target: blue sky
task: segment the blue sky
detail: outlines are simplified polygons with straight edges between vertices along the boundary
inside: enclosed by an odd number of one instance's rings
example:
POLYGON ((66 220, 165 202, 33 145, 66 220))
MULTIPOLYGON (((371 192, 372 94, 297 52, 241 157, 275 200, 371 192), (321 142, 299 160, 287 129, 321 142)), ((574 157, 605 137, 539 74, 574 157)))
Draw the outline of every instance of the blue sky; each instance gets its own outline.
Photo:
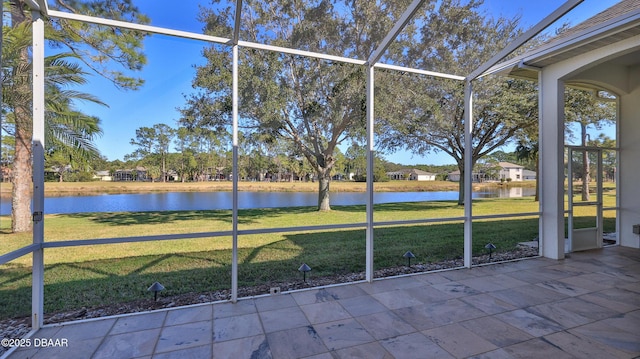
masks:
MULTIPOLYGON (((109 104, 109 108, 85 104, 79 105, 83 110, 102 119, 104 135, 96 141, 98 147, 109 160, 121 159, 135 149, 128 142, 134 137, 136 128, 162 123, 175 127, 179 114, 176 109, 184 104, 184 95, 192 92, 191 83, 194 73, 193 65, 202 64, 201 50, 208 44, 201 42, 154 35, 145 40, 144 50, 147 55, 148 63, 140 74, 147 81, 140 91, 119 91, 112 84, 96 75, 92 76, 89 85, 82 90, 96 95, 102 100, 109 104)), ((151 25, 200 33, 203 25, 196 20, 198 12, 198 3, 207 4, 206 0, 181 2, 177 6, 175 1, 159 0, 141 0, 136 2, 140 9, 151 18, 151 25)), ((563 1, 555 0, 522 1, 518 0, 485 0, 484 9, 490 14, 497 16, 511 16, 522 15, 522 25, 528 27, 534 25, 560 5, 563 1)), ((389 161, 405 164, 453 164, 453 159, 443 154, 428 154, 424 156, 415 156, 406 151, 384 156, 389 161)), ((563 19, 575 24, 617 2, 616 0, 586 0, 563 19)))

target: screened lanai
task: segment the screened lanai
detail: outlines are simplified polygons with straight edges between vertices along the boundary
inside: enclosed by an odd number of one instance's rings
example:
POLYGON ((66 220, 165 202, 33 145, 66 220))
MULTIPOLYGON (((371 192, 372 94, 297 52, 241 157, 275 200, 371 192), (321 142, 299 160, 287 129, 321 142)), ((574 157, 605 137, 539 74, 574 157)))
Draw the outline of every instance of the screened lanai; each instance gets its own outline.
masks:
MULTIPOLYGON (((640 9, 636 0, 621 1, 603 14, 542 45, 528 42, 573 11, 589 9, 590 1, 568 1, 559 6, 552 5, 523 32, 504 39, 505 45, 472 67, 447 65, 449 61, 432 61, 439 53, 427 45, 410 47, 413 40, 427 41, 429 34, 419 32, 428 20, 437 21, 437 5, 417 0, 403 6, 363 8, 352 12, 333 10, 350 14, 350 23, 367 22, 374 16, 379 25, 370 33, 353 32, 343 38, 332 32, 331 25, 321 21, 331 18, 320 2, 315 9, 319 14, 287 14, 276 27, 256 20, 260 14, 283 9, 277 1, 272 9, 257 9, 253 3, 238 0, 207 21, 204 33, 167 26, 145 25, 92 15, 50 9, 44 1, 30 1, 33 37, 33 243, 1 254, 2 265, 32 255, 31 325, 34 330, 42 328, 45 319, 47 254, 86 248, 90 253, 109 252, 109 246, 131 243, 142 246, 182 241, 197 247, 206 241, 223 241, 229 248, 219 259, 204 258, 204 266, 223 264, 213 275, 226 277, 228 285, 223 300, 235 303, 243 296, 243 287, 250 277, 260 277, 269 287, 274 282, 259 265, 249 267, 247 258, 258 257, 266 250, 299 253, 281 266, 307 261, 311 267, 334 266, 326 272, 342 273, 339 263, 319 263, 302 255, 312 247, 304 239, 335 241, 348 237, 359 238, 357 261, 363 275, 353 281, 372 282, 381 277, 376 271, 394 262, 382 261, 379 251, 407 233, 395 230, 413 226, 414 247, 424 246, 427 225, 436 224, 457 240, 450 250, 458 268, 471 268, 481 263, 476 259, 486 255, 487 242, 474 240, 493 227, 492 236, 523 237, 521 242, 538 242, 536 255, 560 261, 569 252, 603 247, 603 212, 612 213, 608 220, 613 222, 614 245, 640 249, 640 236, 636 229, 640 221, 639 194, 634 180, 640 172, 638 157, 640 76, 640 9), (226 81, 222 86, 207 84, 208 90, 185 99, 194 103, 208 95, 226 94, 228 100, 223 114, 212 111, 227 123, 230 137, 220 146, 231 154, 229 179, 232 205, 230 212, 219 214, 221 226, 211 226, 211 217, 171 233, 162 233, 161 221, 128 236, 111 236, 108 231, 91 237, 68 228, 68 237, 48 240, 46 233, 45 188, 45 64, 47 20, 92 24, 104 29, 130 30, 166 40, 163 56, 170 59, 172 41, 190 41, 198 51, 223 53, 210 63, 197 63, 200 72, 228 71, 215 80, 226 81), (311 211, 288 225, 279 222, 263 223, 243 206, 240 163, 253 156, 243 148, 243 126, 249 127, 251 116, 276 120, 272 113, 286 113, 279 119, 293 122, 294 117, 327 111, 330 116, 347 108, 361 110, 361 122, 341 122, 332 117, 328 132, 316 131, 315 138, 325 137, 334 145, 357 137, 366 153, 364 205, 348 209, 356 215, 326 221, 311 211), (461 154, 463 204, 433 218, 427 208, 405 217, 376 211, 374 196, 380 184, 374 182, 376 155, 382 145, 391 150, 406 150, 401 136, 387 139, 375 127, 391 128, 388 109, 409 119, 426 118, 403 112, 402 106, 420 106, 422 83, 442 81, 452 88, 465 88, 457 111, 464 113, 457 139, 461 154), (477 117, 474 93, 490 81, 526 80, 537 89, 538 117, 535 122, 539 139, 539 202, 514 209, 505 206, 496 213, 487 213, 476 199, 473 178, 478 138, 473 138, 477 117), (329 86, 336 102, 314 103, 314 107, 295 108, 264 101, 277 96, 280 89, 264 85, 243 73, 251 61, 258 63, 271 61, 291 70, 314 67, 318 74, 354 79, 357 85, 329 86), (570 146, 565 140, 564 86, 594 92, 607 91, 606 100, 615 103, 617 114, 614 126, 617 137, 615 147, 570 146), (594 152, 597 157, 607 150, 616 153, 614 176, 616 187, 612 198, 615 204, 603 204, 601 182, 602 171, 593 176, 598 190, 593 199, 576 204, 565 196, 574 186, 567 180, 566 159, 574 151, 594 152), (281 248, 248 248, 249 239, 275 233, 293 240, 281 248), (577 207, 593 206, 594 226, 573 232, 573 205, 577 207), (526 237, 507 225, 500 235, 495 223, 518 223, 529 221, 526 237), (245 100, 253 96, 256 102, 250 107, 245 100), (309 24, 300 28, 292 26, 307 20, 309 24), (307 36, 315 30, 326 37, 307 36), (293 27, 307 35, 288 32, 293 27), (407 100, 400 93, 411 93, 407 100), (422 51, 429 56, 414 55, 422 51)), ((308 89, 307 94, 327 90, 319 76, 305 74, 305 80, 320 85, 308 89)), ((101 221, 129 225, 127 214, 101 217, 101 221)), ((310 157, 329 161, 333 155, 326 146, 310 157)), ((257 69, 277 78, 278 72, 267 66, 257 69)), ((170 84, 161 82, 155 95, 162 100, 161 94, 170 84)), ((414 133, 410 124, 404 123, 407 141, 414 133)), ((397 248, 402 265, 406 259, 402 255, 412 247, 397 248)), ((273 295, 280 293, 280 287, 271 287, 273 295)), ((324 182, 318 177, 319 194, 324 182)), ((443 104, 449 94, 441 94, 443 104)), ((129 104, 130 110, 142 104, 129 104)), ((314 134, 305 133, 313 142, 314 134)))

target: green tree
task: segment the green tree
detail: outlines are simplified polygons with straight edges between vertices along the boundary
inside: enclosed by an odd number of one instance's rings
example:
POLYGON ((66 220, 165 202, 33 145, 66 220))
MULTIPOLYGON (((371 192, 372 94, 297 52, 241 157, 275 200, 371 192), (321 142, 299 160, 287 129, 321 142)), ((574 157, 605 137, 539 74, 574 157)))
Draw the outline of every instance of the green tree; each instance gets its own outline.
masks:
MULTIPOLYGON (((3 77, 2 106, 6 117, 2 124, 2 131, 13 137, 13 154, 12 231, 23 232, 31 230, 31 217, 30 208, 32 163, 31 158, 31 134, 32 128, 31 111, 30 62, 24 65, 22 56, 30 44, 30 23, 24 22, 12 27, 3 27, 5 38, 3 45, 3 77)), ((78 57, 71 53, 60 53, 45 58, 45 92, 47 96, 45 102, 45 147, 50 152, 64 153, 70 160, 78 163, 86 161, 97 156, 98 152, 91 142, 101 133, 98 119, 84 114, 74 109, 74 101, 85 101, 104 104, 96 98, 86 93, 67 89, 71 85, 85 83, 86 74, 77 63, 71 62, 78 57)))
POLYGON ((15 154, 15 137, 7 135, 3 135, 0 144, 1 145, 0 152, 0 165, 4 167, 5 166, 9 166, 13 161, 15 154))
MULTIPOLYGON (((70 85, 83 83, 86 74, 76 63, 80 63, 109 79, 120 88, 135 89, 141 85, 142 81, 112 69, 111 64, 118 63, 128 70, 139 70, 146 60, 139 50, 144 34, 136 31, 127 31, 75 21, 52 19, 45 22, 45 34, 50 48, 61 49, 61 54, 48 58, 45 79, 47 122, 62 121, 71 126, 86 118, 72 109, 74 99, 97 99, 65 88, 70 85), (58 71, 51 71, 51 64, 56 61, 58 71), (64 99, 59 104, 53 99, 64 99), (51 90, 56 92, 52 99, 51 90)), ((32 187, 31 182, 33 169, 31 161, 32 129, 30 70, 31 62, 29 49, 31 45, 31 14, 25 0, 11 0, 2 8, 9 13, 10 24, 3 27, 2 65, 3 79, 2 103, 6 121, 2 122, 3 130, 15 137, 15 154, 13 163, 12 232, 30 231, 32 227, 30 203, 32 187)), ((107 16, 112 19, 146 23, 148 19, 137 10, 130 0, 107 1, 103 0, 89 2, 53 0, 49 2, 49 7, 56 10, 76 12, 96 16, 107 16)), ((65 141, 74 140, 82 136, 73 136, 65 141)), ((74 131, 64 132, 68 135, 74 131)))
MULTIPOLYGON (((465 150, 464 125, 464 90, 462 82, 394 72, 380 71, 379 88, 376 109, 377 132, 380 138, 380 147, 388 152, 403 148, 413 153, 423 155, 429 152, 444 152, 454 159, 461 174, 458 204, 463 204, 465 150)), ((483 15, 479 7, 482 2, 473 0, 463 4, 458 0, 439 1, 438 10, 426 15, 425 21, 419 22, 400 39, 411 50, 406 53, 401 51, 392 52, 387 56, 404 65, 454 74, 468 74, 508 44, 519 34, 518 27, 519 19, 493 18, 483 15)), ((474 81, 472 144, 471 162, 475 166, 478 160, 511 141, 520 131, 537 123, 537 96, 533 82, 513 79, 502 79, 488 76, 474 81)))
POLYGON ((180 178, 181 182, 185 182, 190 173, 197 167, 197 165, 192 147, 193 142, 195 141, 193 137, 194 133, 185 127, 179 127, 176 132, 175 142, 174 143, 178 154, 173 163, 172 167, 176 172, 180 178))
POLYGON ((154 178, 162 178, 162 182, 166 182, 167 172, 167 157, 169 153, 169 147, 172 142, 176 131, 166 124, 156 124, 151 127, 141 127, 136 130, 136 137, 130 140, 131 145, 137 146, 136 150, 127 157, 131 158, 136 158, 143 161, 146 165, 153 166, 158 166, 162 174, 154 178))
MULTIPOLYGON (((598 130, 602 130, 603 126, 612 124, 616 116, 614 103, 598 97, 596 92, 567 88, 565 91, 565 112, 566 134, 569 139, 577 139, 580 146, 587 146, 589 138, 588 129, 591 128, 598 130), (577 124, 578 128, 577 135, 575 130, 571 126, 572 123, 577 124)), ((590 179, 590 161, 587 151, 582 151, 582 164, 583 168, 581 177, 582 181, 582 201, 590 201, 589 185, 590 179)))
POLYGON ((489 180, 494 180, 498 178, 500 173, 501 168, 498 161, 494 158, 486 157, 479 160, 474 170, 480 174, 479 181, 482 182, 489 180))
POLYGON ((366 148, 354 142, 346 151, 345 154, 347 166, 349 173, 354 173, 354 178, 358 179, 366 177, 367 157, 366 148))
POLYGON ((58 178, 58 182, 63 182, 65 173, 70 172, 71 162, 72 161, 71 157, 61 151, 54 151, 56 152, 51 152, 45 156, 45 163, 48 168, 55 173, 58 178))
MULTIPOLYGON (((336 163, 335 150, 339 144, 351 137, 362 137, 364 133, 365 97, 365 74, 364 67, 305 57, 255 50, 241 50, 239 90, 242 104, 240 115, 243 129, 257 132, 292 143, 313 169, 318 180, 318 211, 330 210, 330 186, 331 172, 336 163)), ((260 0, 242 4, 252 10, 243 12, 243 39, 251 41, 324 53, 366 58, 371 54, 406 7, 408 1, 330 1, 324 0, 289 2, 275 2, 260 0)), ((231 53, 217 45, 204 51, 208 64, 199 67, 193 83, 198 93, 189 97, 183 111, 183 122, 196 126, 228 126, 230 122, 231 53)), ((212 9, 204 9, 201 15, 207 33, 214 34, 231 30, 233 23, 233 7, 224 7, 219 0, 214 0, 212 9)))
POLYGON ((603 168, 605 180, 615 181, 616 170, 617 160, 617 151, 610 149, 614 149, 617 147, 616 140, 611 138, 604 134, 600 133, 597 138, 593 139, 587 143, 589 147, 590 146, 599 147, 603 148, 603 168))
POLYGON ((147 167, 146 165, 146 170, 147 176, 152 180, 150 181, 155 182, 158 178, 162 176, 164 178, 163 173, 159 166, 153 165, 148 165, 147 167))
POLYGON ((486 158, 496 160, 494 161, 501 162, 507 162, 514 163, 518 161, 517 155, 515 153, 511 152, 505 152, 501 150, 499 150, 491 153, 486 156, 486 158))

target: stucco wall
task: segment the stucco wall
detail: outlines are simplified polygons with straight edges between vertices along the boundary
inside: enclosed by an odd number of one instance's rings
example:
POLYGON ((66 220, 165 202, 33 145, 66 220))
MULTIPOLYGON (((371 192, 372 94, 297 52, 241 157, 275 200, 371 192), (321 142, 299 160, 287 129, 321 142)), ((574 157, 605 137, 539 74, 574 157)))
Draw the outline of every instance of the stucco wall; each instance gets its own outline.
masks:
MULTIPOLYGON (((640 236, 632 233, 632 226, 640 223, 640 112, 637 107, 640 102, 640 87, 636 84, 634 90, 629 94, 621 96, 620 122, 619 127, 620 165, 618 189, 620 198, 619 228, 618 229, 620 244, 626 246, 640 248, 640 236)), ((640 68, 638 65, 630 74, 629 81, 640 78, 640 68)))

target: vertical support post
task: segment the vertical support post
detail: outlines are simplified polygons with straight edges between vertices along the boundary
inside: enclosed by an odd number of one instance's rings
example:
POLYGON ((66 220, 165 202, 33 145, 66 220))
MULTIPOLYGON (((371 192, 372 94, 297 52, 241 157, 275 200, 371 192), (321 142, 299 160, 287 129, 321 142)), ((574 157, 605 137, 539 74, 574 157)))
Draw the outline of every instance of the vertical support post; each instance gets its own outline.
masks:
MULTIPOLYGON (((615 228, 618 229, 622 228, 620 220, 621 220, 621 215, 620 211, 621 205, 621 198, 620 193, 622 192, 622 188, 620 186, 620 145, 621 141, 620 130, 621 108, 621 96, 616 95, 616 106, 615 129, 616 146, 615 157, 614 176, 614 180, 616 188, 616 195, 615 202, 616 200, 615 219, 615 228)), ((616 244, 619 245, 621 244, 621 231, 616 229, 616 244)))
POLYGON ((373 251, 374 245, 373 225, 374 221, 373 214, 373 206, 374 190, 373 186, 374 148, 374 68, 371 64, 367 66, 366 87, 367 109, 366 113, 367 119, 367 165, 366 188, 367 195, 366 210, 366 280, 369 282, 373 281, 374 255, 373 251))
POLYGON ((44 241, 44 182, 45 106, 44 57, 44 21, 38 11, 32 11, 32 36, 33 44, 32 55, 33 113, 33 132, 32 139, 33 173, 33 244, 40 246, 33 252, 32 275, 32 329, 37 330, 43 325, 44 277, 44 258, 42 245, 44 241))
POLYGON ((465 218, 464 227, 464 267, 471 268, 472 261, 472 191, 473 169, 473 163, 472 159, 473 153, 472 142, 473 120, 473 88, 471 80, 467 79, 465 83, 464 100, 464 112, 465 116, 464 125, 465 136, 464 165, 464 214, 465 218))
POLYGON ((603 213, 603 153, 602 149, 596 149, 597 159, 597 194, 596 192, 597 200, 597 207, 596 211, 597 229, 596 239, 597 243, 597 247, 600 248, 603 246, 603 228, 604 224, 603 213))
POLYGON ((238 297, 238 179, 238 133, 239 129, 238 120, 238 68, 238 45, 234 44, 232 50, 233 61, 232 68, 232 148, 233 163, 232 168, 232 278, 231 301, 235 303, 238 297))
POLYGON ((568 214, 567 219, 568 223, 567 228, 567 237, 568 245, 566 249, 569 253, 573 252, 573 237, 574 223, 573 219, 574 203, 574 195, 573 180, 574 176, 573 169, 573 156, 574 150, 572 147, 568 147, 567 152, 567 169, 568 187, 567 191, 568 199, 568 214))
POLYGON ((539 157, 543 159, 540 163, 540 203, 541 207, 540 240, 541 252, 543 256, 553 259, 563 259, 565 247, 564 220, 564 85, 551 68, 540 72, 539 79, 539 102, 541 107, 540 116, 541 114, 539 141, 539 157))
POLYGON ((542 176, 543 172, 541 160, 542 158, 542 135, 543 137, 542 128, 543 109, 542 96, 542 71, 538 71, 538 156, 537 172, 536 177, 537 177, 538 205, 538 211, 540 214, 538 220, 538 255, 542 256, 544 243, 542 239, 543 227, 542 215, 543 211, 542 200, 543 185, 542 176))

